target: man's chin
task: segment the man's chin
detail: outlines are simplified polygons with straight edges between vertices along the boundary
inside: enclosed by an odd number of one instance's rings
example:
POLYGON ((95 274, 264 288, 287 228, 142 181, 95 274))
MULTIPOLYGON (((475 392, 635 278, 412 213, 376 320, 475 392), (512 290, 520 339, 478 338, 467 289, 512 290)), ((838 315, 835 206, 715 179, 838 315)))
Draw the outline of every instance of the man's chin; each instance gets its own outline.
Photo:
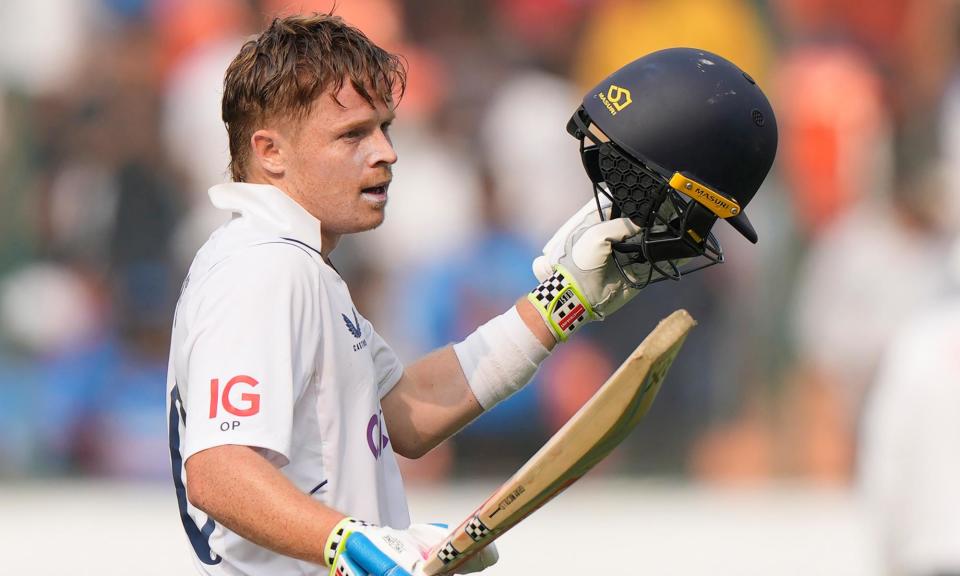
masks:
POLYGON ((381 208, 377 214, 373 215, 363 222, 358 224, 350 233, 361 233, 367 231, 373 230, 381 226, 385 220, 385 211, 381 208))

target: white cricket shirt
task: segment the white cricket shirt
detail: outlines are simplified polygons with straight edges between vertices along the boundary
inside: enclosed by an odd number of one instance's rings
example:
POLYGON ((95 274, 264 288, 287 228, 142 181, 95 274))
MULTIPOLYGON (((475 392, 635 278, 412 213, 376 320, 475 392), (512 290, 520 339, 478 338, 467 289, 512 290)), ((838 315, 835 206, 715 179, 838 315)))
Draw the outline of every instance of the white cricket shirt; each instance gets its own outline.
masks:
POLYGON ((397 383, 404 369, 396 356, 355 307, 344 280, 320 257, 320 222, 280 190, 272 186, 233 183, 214 186, 209 193, 214 206, 233 213, 233 219, 213 233, 196 255, 183 286, 174 320, 167 388, 171 464, 181 516, 199 571, 212 575, 294 575, 326 573, 321 566, 282 556, 247 541, 211 519, 187 502, 184 462, 196 452, 226 444, 254 446, 296 486, 319 501, 346 514, 378 524, 404 528, 410 524, 402 481, 381 413, 380 399, 397 383))

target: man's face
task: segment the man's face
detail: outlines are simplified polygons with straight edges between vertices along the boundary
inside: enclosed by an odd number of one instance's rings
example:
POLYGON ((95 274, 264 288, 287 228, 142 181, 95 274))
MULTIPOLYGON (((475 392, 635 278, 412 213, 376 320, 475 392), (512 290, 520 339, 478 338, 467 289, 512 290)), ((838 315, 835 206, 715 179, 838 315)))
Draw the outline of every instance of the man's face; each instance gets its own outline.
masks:
POLYGON ((289 135, 282 186, 284 191, 320 221, 325 254, 332 249, 341 235, 373 229, 383 222, 388 188, 392 177, 391 168, 397 157, 388 134, 388 128, 394 117, 393 111, 381 100, 375 100, 376 105, 372 108, 347 81, 337 96, 339 105, 328 92, 321 95, 306 118, 288 131, 289 135))

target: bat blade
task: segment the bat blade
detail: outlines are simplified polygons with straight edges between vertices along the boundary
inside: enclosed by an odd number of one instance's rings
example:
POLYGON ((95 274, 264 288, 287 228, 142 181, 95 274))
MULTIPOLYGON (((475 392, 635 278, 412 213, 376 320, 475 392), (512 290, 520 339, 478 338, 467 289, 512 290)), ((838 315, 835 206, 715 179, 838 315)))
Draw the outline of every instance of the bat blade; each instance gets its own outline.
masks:
POLYGON ((695 321, 685 310, 677 310, 657 326, 583 407, 525 464, 457 527, 433 550, 419 570, 425 576, 452 574, 459 566, 513 526, 575 482, 613 450, 629 433, 649 410, 665 376, 695 321))

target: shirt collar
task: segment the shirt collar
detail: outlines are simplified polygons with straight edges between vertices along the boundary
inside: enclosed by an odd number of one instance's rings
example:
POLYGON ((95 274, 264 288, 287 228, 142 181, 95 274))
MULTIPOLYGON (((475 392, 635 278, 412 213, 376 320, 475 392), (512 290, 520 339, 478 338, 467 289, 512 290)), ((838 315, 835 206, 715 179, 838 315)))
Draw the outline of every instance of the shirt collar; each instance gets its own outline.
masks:
POLYGON ((321 251, 321 222, 281 190, 271 185, 231 182, 216 185, 209 189, 208 194, 214 206, 219 209, 241 214, 242 216, 256 220, 258 224, 282 237, 293 238, 309 245, 317 251, 321 251))

